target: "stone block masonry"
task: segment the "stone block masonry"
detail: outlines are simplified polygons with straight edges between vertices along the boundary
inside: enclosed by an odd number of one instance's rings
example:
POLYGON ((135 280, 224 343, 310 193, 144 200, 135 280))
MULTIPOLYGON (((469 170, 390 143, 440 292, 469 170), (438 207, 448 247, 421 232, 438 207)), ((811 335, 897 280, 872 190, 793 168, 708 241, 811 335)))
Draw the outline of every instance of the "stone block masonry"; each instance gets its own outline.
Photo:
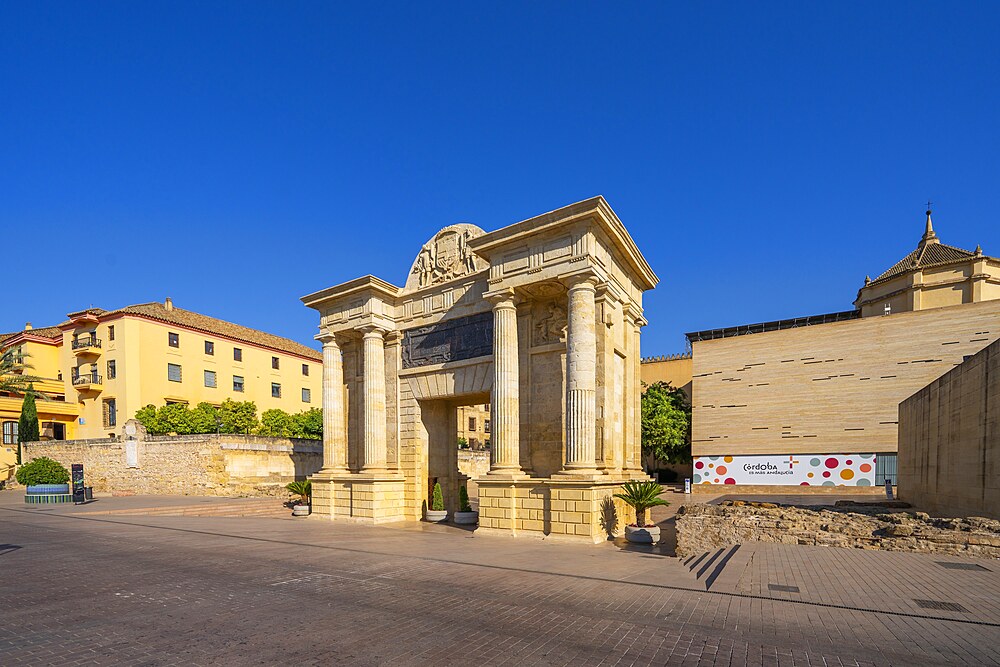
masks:
POLYGON ((25 461, 44 456, 60 462, 68 468, 75 463, 83 463, 86 483, 98 492, 126 495, 278 496, 286 494, 284 484, 312 475, 322 467, 322 447, 318 441, 237 435, 206 434, 185 436, 147 436, 137 440, 115 439, 97 439, 24 443, 25 461))
POLYGON ((680 508, 676 517, 677 556, 685 557, 731 545, 755 542, 825 546, 987 558, 1000 558, 1000 521, 979 517, 956 519, 933 518, 925 513, 890 512, 892 508, 876 505, 839 504, 835 506, 808 508, 744 501, 726 501, 721 505, 685 505, 680 508))

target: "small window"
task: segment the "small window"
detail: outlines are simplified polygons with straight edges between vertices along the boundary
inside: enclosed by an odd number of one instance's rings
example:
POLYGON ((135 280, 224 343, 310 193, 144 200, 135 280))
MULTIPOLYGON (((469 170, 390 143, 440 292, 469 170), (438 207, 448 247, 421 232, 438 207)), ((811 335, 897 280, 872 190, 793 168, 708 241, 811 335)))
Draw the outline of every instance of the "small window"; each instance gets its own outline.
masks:
POLYGON ((109 325, 108 330, 108 340, 110 341, 114 341, 115 339, 115 326, 113 325, 109 325))
POLYGON ((474 417, 469 417, 468 420, 468 430, 471 431, 475 431, 476 429, 476 418, 474 417))
POLYGON ((179 333, 169 332, 168 335, 168 343, 170 347, 179 348, 179 333))
POLYGON ((302 375, 305 376, 309 376, 309 368, 308 364, 302 364, 302 375))
POLYGON ((103 400, 103 426, 106 428, 115 427, 117 423, 117 415, 116 400, 112 398, 103 400))
POLYGON ((280 367, 280 359, 277 357, 272 357, 272 369, 279 369, 280 367))
POLYGON ((233 351, 233 357, 234 361, 242 361, 242 349, 240 348, 235 348, 234 346, 233 351))
POLYGON ((302 388, 302 401, 306 403, 311 403, 311 390, 307 388, 302 388))
POLYGON ((271 383, 271 391, 272 397, 277 398, 281 398, 281 385, 278 383, 271 383))
POLYGON ((206 370, 204 372, 204 383, 205 387, 216 388, 217 386, 216 371, 206 370))
POLYGON ((205 355, 214 355, 214 342, 206 340, 204 345, 205 347, 205 355))
POLYGON ((116 360, 109 360, 107 363, 107 376, 108 380, 116 378, 116 360))
POLYGON ((244 378, 241 376, 233 376, 233 391, 241 393, 244 392, 244 378))
POLYGON ((8 445, 16 445, 18 441, 18 428, 19 424, 18 421, 5 421, 3 424, 3 444, 8 445))
POLYGON ((182 382, 182 372, 181 365, 177 364, 168 363, 168 380, 174 382, 182 382))
POLYGON ((486 433, 490 433, 491 423, 490 419, 484 419, 484 432, 486 433))

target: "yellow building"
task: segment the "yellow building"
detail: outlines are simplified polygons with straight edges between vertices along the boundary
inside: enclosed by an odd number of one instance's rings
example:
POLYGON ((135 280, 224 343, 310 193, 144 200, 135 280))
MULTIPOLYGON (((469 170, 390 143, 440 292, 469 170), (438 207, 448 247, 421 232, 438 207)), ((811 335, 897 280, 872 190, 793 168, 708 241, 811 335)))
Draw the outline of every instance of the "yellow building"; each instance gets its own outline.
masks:
POLYGON ((489 445, 490 437, 490 404, 458 406, 458 439, 464 439, 470 448, 476 450, 484 449, 489 445))
MULTIPOLYGON (((13 349, 15 356, 26 355, 30 374, 44 378, 35 387, 47 395, 37 401, 43 439, 101 438, 113 434, 141 408, 149 404, 208 402, 217 406, 227 399, 255 402, 259 413, 276 408, 292 414, 322 405, 322 355, 316 350, 285 338, 174 307, 170 298, 163 303, 138 304, 110 311, 94 308, 68 314, 68 320, 61 325, 0 335, 0 352, 13 349)), ((17 422, 21 407, 21 397, 0 397, 0 413, 6 450, 16 443, 17 422)))

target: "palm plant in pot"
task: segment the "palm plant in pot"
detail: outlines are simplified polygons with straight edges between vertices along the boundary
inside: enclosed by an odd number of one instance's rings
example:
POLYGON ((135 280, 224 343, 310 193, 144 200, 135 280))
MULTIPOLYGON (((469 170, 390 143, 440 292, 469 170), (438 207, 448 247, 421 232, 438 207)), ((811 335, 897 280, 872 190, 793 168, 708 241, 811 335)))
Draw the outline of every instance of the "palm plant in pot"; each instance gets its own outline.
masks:
POLYGON ((308 516, 310 513, 311 489, 311 483, 308 479, 303 481, 294 481, 286 485, 286 489, 292 493, 299 496, 299 501, 293 505, 293 516, 308 516))
POLYGON ((473 525, 478 523, 478 512, 473 510, 470 504, 466 486, 462 485, 459 489, 458 499, 459 503, 459 509, 455 512, 454 520, 456 524, 473 525))
POLYGON ((448 514, 444 504, 443 494, 440 483, 435 483, 432 494, 432 500, 430 509, 426 510, 426 520, 430 522, 442 522, 446 520, 448 514))
POLYGON ((666 490, 659 484, 652 481, 630 481, 622 485, 621 492, 613 495, 635 509, 636 523, 626 526, 626 537, 628 541, 636 543, 656 543, 660 536, 660 528, 654 523, 647 523, 647 510, 652 507, 669 505, 668 502, 659 497, 666 490))

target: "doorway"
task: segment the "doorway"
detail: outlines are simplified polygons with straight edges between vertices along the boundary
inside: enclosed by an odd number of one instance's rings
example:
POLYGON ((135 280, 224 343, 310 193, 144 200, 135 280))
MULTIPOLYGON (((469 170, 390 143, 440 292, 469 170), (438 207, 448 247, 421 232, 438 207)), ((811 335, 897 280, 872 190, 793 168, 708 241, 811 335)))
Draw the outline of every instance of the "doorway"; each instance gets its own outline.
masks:
POLYGON ((427 450, 426 457, 427 462, 424 501, 427 507, 431 507, 433 488, 436 483, 441 485, 445 507, 452 516, 459 508, 459 490, 463 485, 466 489, 473 509, 478 509, 478 496, 476 480, 489 471, 490 449, 488 430, 490 426, 490 398, 488 394, 478 394, 445 399, 425 400, 419 401, 421 422, 426 435, 427 450))

